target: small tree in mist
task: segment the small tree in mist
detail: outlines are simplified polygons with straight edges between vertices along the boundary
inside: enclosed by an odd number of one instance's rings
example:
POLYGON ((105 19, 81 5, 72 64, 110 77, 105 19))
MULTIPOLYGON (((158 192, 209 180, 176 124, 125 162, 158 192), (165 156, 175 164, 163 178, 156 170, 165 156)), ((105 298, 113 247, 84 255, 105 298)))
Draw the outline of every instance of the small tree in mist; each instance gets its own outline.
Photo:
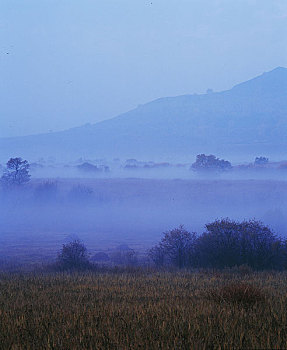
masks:
POLYGON ((232 166, 230 162, 222 159, 217 158, 213 155, 198 154, 196 158, 196 161, 192 164, 191 169, 191 170, 198 171, 224 171, 231 170, 232 166))
POLYGON ((256 165, 264 165, 268 164, 269 160, 267 157, 259 156, 261 157, 256 157, 254 163, 256 165))
POLYGON ((6 165, 6 170, 5 168, 4 173, 1 178, 1 183, 5 186, 22 185, 28 182, 29 182, 30 178, 29 169, 29 165, 28 161, 18 157, 19 158, 10 158, 6 165))
POLYGON ((162 265, 167 264, 172 265, 179 268, 190 267, 193 262, 195 242, 196 242, 196 234, 186 231, 181 224, 178 228, 165 232, 164 236, 158 245, 154 247, 149 251, 149 255, 152 260, 158 265, 162 265))
POLYGON ((57 261, 58 265, 61 269, 67 270, 82 269, 88 268, 90 265, 88 257, 87 249, 83 243, 82 244, 79 240, 75 240, 69 243, 65 244, 64 243, 60 252, 59 252, 57 261))

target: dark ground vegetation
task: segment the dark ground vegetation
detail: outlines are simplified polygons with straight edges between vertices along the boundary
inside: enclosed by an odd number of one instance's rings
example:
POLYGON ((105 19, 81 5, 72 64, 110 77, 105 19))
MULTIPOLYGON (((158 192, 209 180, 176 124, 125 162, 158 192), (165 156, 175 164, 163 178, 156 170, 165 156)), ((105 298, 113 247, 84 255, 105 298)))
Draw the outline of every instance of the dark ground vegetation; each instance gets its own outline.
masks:
POLYGON ((286 292, 287 276, 286 272, 247 272, 239 269, 220 271, 185 271, 169 272, 138 269, 133 271, 121 271, 110 273, 93 273, 89 272, 41 274, 1 274, 0 295, 0 339, 1 349, 195 349, 232 349, 283 349, 287 347, 287 325, 286 312, 287 296, 286 292))

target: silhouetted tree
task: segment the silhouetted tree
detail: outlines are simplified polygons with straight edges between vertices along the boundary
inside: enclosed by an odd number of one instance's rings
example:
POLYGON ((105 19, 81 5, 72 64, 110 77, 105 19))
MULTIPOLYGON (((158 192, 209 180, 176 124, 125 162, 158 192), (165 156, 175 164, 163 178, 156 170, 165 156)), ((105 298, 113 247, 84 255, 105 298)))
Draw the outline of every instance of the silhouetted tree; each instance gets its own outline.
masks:
POLYGON ((75 240, 71 242, 70 243, 64 244, 60 252, 59 252, 57 261, 60 268, 65 269, 84 269, 90 266, 90 262, 89 264, 87 249, 83 243, 82 244, 79 240, 75 240))
POLYGON ((196 234, 186 231, 181 224, 178 228, 165 232, 163 237, 160 243, 149 251, 149 255, 154 262, 159 265, 168 264, 181 268, 188 267, 192 265, 193 259, 194 248, 196 240, 196 234))
POLYGON ((29 182, 30 178, 29 169, 29 164, 27 160, 22 160, 22 158, 10 158, 10 159, 7 163, 6 168, 4 171, 4 173, 1 178, 1 182, 4 186, 15 185, 22 185, 28 182, 29 182))
POLYGON ((197 242, 196 250, 199 257, 199 265, 202 266, 219 268, 237 266, 245 264, 257 269, 272 268, 281 268, 284 264, 284 247, 282 241, 274 235, 270 228, 258 221, 253 220, 238 222, 227 219, 218 220, 206 225, 206 231, 199 238, 197 242))
POLYGON ((201 154, 197 155, 195 163, 192 164, 191 169, 197 171, 226 171, 231 169, 232 167, 230 162, 222 159, 217 158, 213 155, 210 155, 201 154))
POLYGON ((259 156, 261 157, 256 157, 254 163, 256 165, 264 165, 268 164, 269 160, 267 157, 265 157, 259 156))
POLYGON ((206 231, 199 237, 194 233, 190 233, 181 226, 179 228, 166 232, 160 243, 149 250, 149 256, 157 266, 172 265, 180 268, 185 267, 197 267, 220 268, 239 266, 248 266, 255 269, 287 269, 287 240, 284 241, 275 235, 270 228, 259 221, 253 220, 239 222, 227 219, 216 220, 206 225, 206 231))

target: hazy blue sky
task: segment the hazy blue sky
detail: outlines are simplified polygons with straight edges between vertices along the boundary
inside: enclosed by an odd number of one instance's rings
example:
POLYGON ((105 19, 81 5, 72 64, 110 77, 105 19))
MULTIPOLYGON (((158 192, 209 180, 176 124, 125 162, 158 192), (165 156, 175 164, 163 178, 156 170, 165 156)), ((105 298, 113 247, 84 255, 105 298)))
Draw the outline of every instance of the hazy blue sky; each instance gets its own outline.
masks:
POLYGON ((0 0, 0 136, 11 136, 59 130, 112 117, 153 99, 166 96, 204 92, 209 88, 219 91, 279 66, 287 66, 287 0, 281 0, 75 0, 0 0))

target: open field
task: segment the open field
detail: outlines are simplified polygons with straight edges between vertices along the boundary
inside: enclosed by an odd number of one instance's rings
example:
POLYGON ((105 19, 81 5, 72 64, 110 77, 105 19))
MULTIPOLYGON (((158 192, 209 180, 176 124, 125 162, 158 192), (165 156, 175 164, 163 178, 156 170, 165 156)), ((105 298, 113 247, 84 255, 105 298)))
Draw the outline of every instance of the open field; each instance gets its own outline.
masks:
POLYGON ((286 315, 287 295, 287 273, 266 272, 246 274, 242 271, 208 272, 160 272, 139 270, 132 272, 104 273, 37 275, 0 275, 0 343, 2 349, 167 349, 232 349, 248 348, 259 349, 282 349, 287 347, 287 319, 286 315), (244 294, 241 300, 235 293, 230 295, 222 293, 223 288, 232 285, 235 290, 237 285, 254 287, 255 295, 244 294))

